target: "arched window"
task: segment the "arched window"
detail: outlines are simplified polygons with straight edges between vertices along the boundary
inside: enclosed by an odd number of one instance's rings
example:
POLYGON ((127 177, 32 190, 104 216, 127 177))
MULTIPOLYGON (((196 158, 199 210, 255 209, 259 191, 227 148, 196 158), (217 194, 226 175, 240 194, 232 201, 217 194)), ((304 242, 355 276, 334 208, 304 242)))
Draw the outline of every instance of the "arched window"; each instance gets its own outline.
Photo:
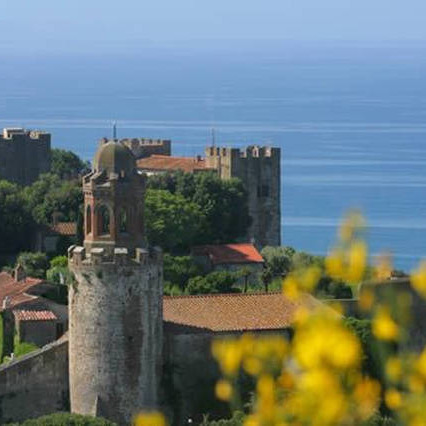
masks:
POLYGON ((123 209, 121 209, 118 218, 118 228, 120 233, 123 233, 128 232, 128 221, 127 212, 123 209))
POLYGON ((98 230, 98 235, 101 235, 110 234, 110 216, 109 209, 105 206, 103 205, 98 208, 97 216, 98 230))
POLYGON ((92 231, 92 222, 91 211, 91 207, 92 206, 88 205, 86 211, 86 234, 90 234, 92 231))

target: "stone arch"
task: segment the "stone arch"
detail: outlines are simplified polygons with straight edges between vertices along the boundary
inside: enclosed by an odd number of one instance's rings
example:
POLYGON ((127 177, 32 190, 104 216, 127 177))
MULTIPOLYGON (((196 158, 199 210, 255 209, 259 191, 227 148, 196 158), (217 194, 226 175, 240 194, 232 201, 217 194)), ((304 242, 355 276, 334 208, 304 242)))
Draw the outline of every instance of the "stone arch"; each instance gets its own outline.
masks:
POLYGON ((111 231, 110 228, 110 224, 111 218, 110 209, 105 205, 100 205, 97 209, 97 234, 100 235, 110 235, 111 231))
POLYGON ((86 208, 86 235, 91 233, 92 231, 92 214, 91 207, 89 204, 86 208))

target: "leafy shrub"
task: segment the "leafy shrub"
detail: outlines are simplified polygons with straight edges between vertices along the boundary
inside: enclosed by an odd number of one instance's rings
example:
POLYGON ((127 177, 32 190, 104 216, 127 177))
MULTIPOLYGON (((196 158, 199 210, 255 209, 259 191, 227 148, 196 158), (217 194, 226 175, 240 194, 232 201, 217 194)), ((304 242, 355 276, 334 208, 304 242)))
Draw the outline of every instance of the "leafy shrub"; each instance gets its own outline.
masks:
POLYGON ((95 418, 95 417, 66 413, 56 413, 33 419, 27 420, 22 423, 11 424, 7 426, 118 426, 114 423, 109 421, 102 418, 95 418))

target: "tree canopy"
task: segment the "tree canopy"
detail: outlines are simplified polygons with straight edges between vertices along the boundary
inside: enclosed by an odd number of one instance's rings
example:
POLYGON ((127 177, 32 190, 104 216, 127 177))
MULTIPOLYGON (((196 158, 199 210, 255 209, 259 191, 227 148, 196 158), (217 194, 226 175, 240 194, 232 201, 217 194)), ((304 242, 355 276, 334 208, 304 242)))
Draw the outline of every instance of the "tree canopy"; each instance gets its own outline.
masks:
POLYGON ((35 225, 31 214, 31 210, 26 202, 22 192, 18 186, 9 182, 4 180, 0 180, 0 252, 16 252, 20 250, 28 248, 28 242, 35 225))
POLYGON ((176 172, 152 176, 148 180, 148 187, 154 189, 161 189, 183 197, 189 202, 196 203, 205 218, 205 224, 203 232, 203 243, 229 243, 245 235, 251 220, 248 213, 248 202, 247 193, 242 183, 239 179, 222 180, 216 173, 190 173, 176 172))
POLYGON ((79 177, 82 174, 89 170, 89 164, 80 159, 81 158, 71 151, 60 149, 52 149, 51 152, 52 159, 51 166, 51 173, 57 176, 61 179, 70 179, 79 177))

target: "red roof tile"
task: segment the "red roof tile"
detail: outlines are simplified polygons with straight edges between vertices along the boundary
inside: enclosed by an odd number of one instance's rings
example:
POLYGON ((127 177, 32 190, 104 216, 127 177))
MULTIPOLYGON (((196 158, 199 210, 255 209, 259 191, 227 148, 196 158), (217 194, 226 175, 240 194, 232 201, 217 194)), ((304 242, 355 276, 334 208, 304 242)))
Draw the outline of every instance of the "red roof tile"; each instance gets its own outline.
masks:
POLYGON ((306 306, 309 310, 322 305, 320 301, 309 295, 305 295, 296 301, 288 299, 280 293, 244 294, 233 294, 204 295, 190 296, 169 296, 163 298, 163 307, 164 321, 169 323, 208 330, 216 332, 260 330, 277 330, 291 327, 294 321, 296 309, 301 306, 306 306))
POLYGON ((47 310, 42 311, 20 310, 14 310, 13 313, 15 317, 16 320, 23 321, 53 321, 57 319, 56 315, 51 311, 47 310))
POLYGON ((50 229, 53 233, 66 236, 75 236, 77 232, 77 226, 76 222, 59 222, 56 224, 51 226, 50 229))
POLYGON ((192 249, 192 254, 196 256, 208 256, 214 265, 223 264, 232 264, 255 263, 264 263, 264 260, 253 244, 229 244, 225 245, 213 245, 197 246, 192 249))
POLYGON ((213 170, 206 167, 206 163, 204 158, 198 157, 178 157, 162 155, 153 155, 149 157, 137 160, 137 168, 147 171, 174 171, 181 170, 185 172, 192 172, 208 170, 213 170))
POLYGON ((9 299, 9 307, 12 307, 24 302, 26 302, 34 299, 36 297, 25 293, 33 287, 40 284, 44 281, 40 279, 32 278, 28 277, 21 281, 17 282, 12 275, 5 272, 0 272, 0 312, 3 308, 3 301, 8 295, 9 299))

